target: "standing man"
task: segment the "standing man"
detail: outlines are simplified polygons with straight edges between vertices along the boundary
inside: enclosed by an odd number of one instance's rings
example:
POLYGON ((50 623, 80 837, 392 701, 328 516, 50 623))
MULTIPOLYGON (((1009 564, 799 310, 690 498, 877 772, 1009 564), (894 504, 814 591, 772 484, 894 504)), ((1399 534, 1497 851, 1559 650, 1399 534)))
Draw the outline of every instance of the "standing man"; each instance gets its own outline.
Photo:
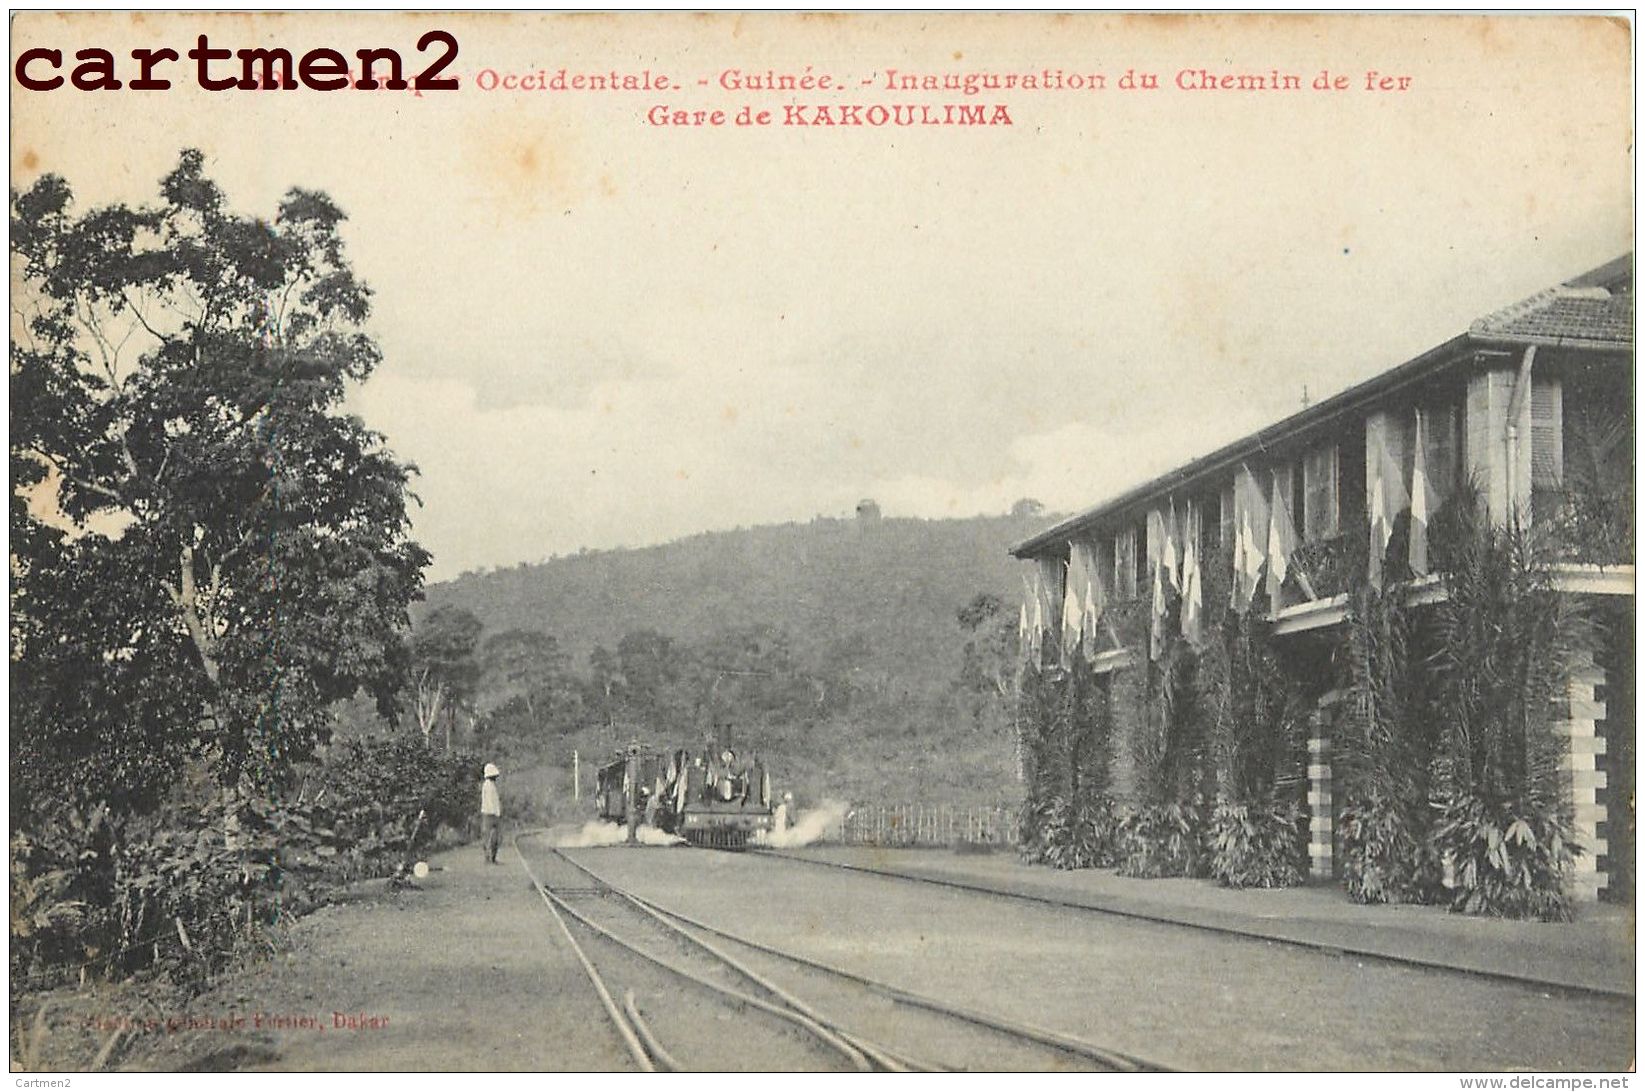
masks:
POLYGON ((501 803, 498 787, 499 769, 495 764, 486 763, 481 790, 481 830, 483 847, 488 863, 496 865, 500 838, 501 803))

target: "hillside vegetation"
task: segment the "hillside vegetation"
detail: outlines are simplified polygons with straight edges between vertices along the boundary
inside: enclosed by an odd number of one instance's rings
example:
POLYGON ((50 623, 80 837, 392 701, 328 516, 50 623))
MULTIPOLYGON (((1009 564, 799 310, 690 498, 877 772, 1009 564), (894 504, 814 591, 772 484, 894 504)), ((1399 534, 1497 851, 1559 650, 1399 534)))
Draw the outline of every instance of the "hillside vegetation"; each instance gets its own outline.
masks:
POLYGON ((612 745, 634 734, 661 743, 695 744, 717 724, 728 723, 738 747, 758 749, 803 804, 824 798, 993 804, 1017 796, 1012 740, 1002 704, 985 676, 1015 629, 1021 574, 1006 547, 1046 525, 1044 515, 951 520, 835 519, 704 534, 652 548, 593 552, 464 577, 431 587, 416 622, 429 635, 466 611, 479 621, 480 635, 458 634, 474 648, 478 669, 446 706, 456 743, 483 747, 537 773, 515 781, 536 805, 558 805, 569 786, 570 750, 602 758, 612 745), (968 629, 959 614, 980 595, 994 598, 968 629))

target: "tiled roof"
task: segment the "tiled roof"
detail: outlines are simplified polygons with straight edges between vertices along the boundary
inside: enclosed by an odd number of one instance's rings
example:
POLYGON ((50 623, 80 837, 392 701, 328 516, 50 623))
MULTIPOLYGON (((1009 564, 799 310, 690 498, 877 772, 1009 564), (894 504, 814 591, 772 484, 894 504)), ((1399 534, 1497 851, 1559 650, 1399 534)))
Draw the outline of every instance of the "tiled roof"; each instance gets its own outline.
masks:
POLYGON ((1564 284, 1542 292, 1476 321, 1470 328, 1471 336, 1545 343, 1571 342, 1611 344, 1631 348, 1633 344, 1634 311, 1632 291, 1632 257, 1631 253, 1564 284))

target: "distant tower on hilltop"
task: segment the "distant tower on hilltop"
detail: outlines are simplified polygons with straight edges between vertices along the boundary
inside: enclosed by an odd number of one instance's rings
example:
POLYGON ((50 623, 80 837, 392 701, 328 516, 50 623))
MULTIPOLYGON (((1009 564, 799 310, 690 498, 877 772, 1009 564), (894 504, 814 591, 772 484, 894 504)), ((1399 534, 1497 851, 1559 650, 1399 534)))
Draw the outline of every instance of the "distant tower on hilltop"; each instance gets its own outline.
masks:
POLYGON ((882 514, 879 506, 876 501, 870 498, 860 500, 856 507, 856 516, 859 521, 869 522, 879 520, 882 514))

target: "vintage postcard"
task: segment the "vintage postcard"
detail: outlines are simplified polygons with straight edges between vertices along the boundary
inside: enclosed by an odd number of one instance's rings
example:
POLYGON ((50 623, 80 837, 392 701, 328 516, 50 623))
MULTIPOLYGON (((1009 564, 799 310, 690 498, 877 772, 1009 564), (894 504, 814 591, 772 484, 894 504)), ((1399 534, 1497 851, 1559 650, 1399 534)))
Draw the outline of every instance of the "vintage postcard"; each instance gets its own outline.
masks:
POLYGON ((1006 1072, 1426 1074, 1436 1089, 1543 1073, 1624 1089, 1635 1061, 1634 27, 1631 15, 798 13, 27 12, 10 16, 10 1062, 20 1089, 94 1072, 1006 1072))

